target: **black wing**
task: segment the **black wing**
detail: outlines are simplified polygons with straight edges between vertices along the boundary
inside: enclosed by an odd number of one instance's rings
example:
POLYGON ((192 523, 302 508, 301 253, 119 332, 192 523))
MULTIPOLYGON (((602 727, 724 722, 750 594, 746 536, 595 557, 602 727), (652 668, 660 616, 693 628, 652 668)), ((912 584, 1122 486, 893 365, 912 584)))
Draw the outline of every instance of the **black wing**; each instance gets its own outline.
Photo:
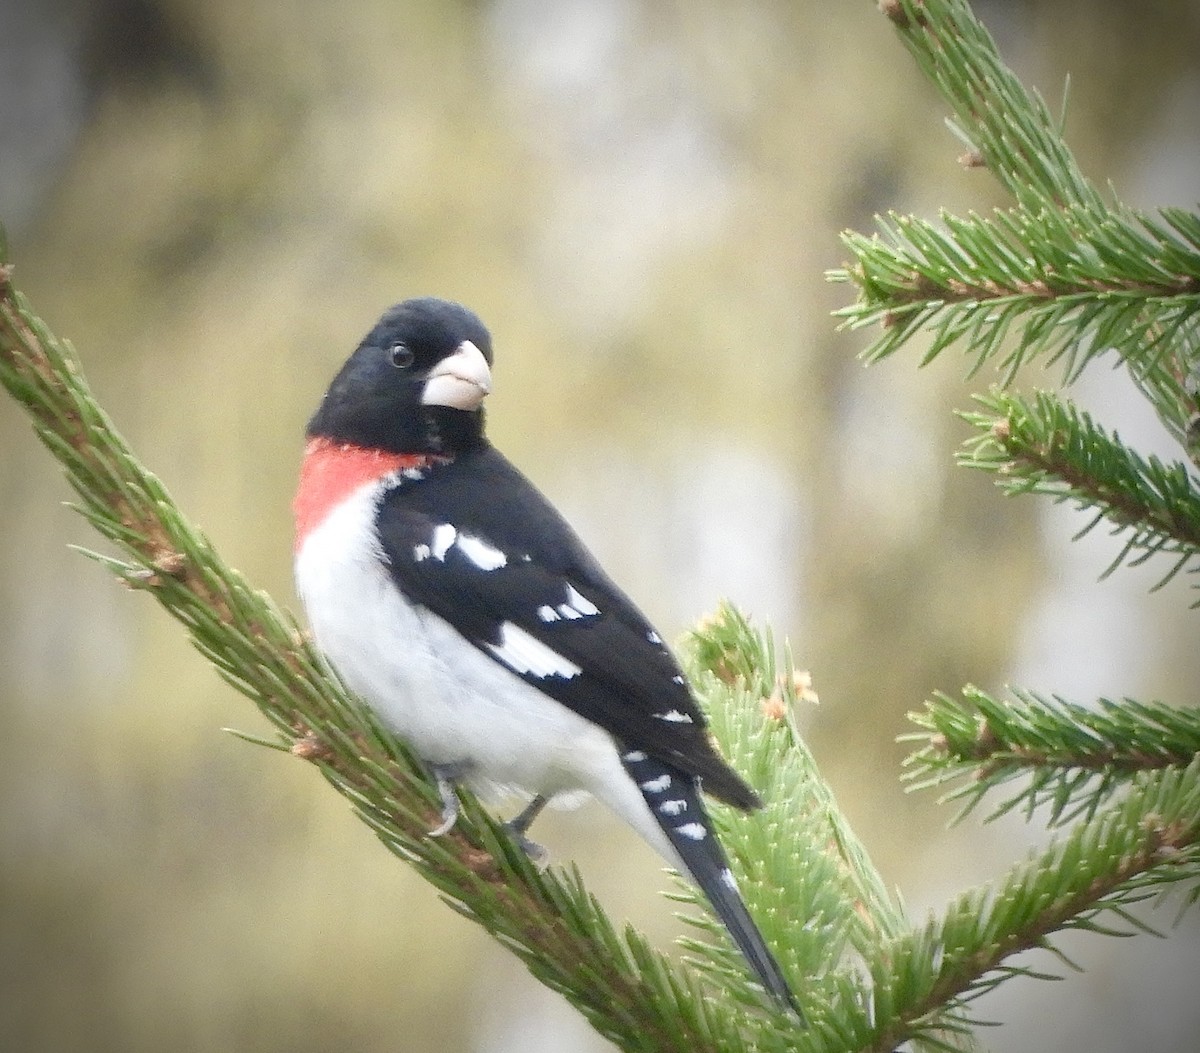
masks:
POLYGON ((759 805, 758 795, 714 752, 701 715, 680 669, 644 616, 610 579, 547 500, 493 448, 486 447, 433 470, 419 482, 399 486, 385 494, 379 511, 379 537, 394 580, 407 597, 447 621, 469 642, 540 691, 611 733, 625 749, 643 751, 702 781, 705 791, 745 810, 759 805))

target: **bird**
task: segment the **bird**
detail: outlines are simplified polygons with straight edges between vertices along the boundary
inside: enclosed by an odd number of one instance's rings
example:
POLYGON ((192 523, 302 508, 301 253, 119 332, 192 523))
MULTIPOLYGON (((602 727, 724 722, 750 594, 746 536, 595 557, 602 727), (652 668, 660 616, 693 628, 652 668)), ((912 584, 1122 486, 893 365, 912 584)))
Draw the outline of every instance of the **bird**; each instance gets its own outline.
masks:
POLYGON ((791 986, 748 911, 704 803, 702 792, 745 812, 762 806, 758 793, 718 754, 683 670, 646 617, 604 570, 554 506, 486 437, 483 403, 492 390, 493 340, 475 313, 454 301, 425 297, 406 300, 386 310, 338 371, 310 420, 295 500, 294 578, 315 642, 340 677, 425 764, 440 793, 443 821, 430 834, 445 834, 459 816, 458 784, 483 794, 515 790, 529 802, 506 827, 534 858, 542 853, 526 832, 545 804, 590 794, 612 810, 700 888, 773 1003, 801 1015, 791 986))

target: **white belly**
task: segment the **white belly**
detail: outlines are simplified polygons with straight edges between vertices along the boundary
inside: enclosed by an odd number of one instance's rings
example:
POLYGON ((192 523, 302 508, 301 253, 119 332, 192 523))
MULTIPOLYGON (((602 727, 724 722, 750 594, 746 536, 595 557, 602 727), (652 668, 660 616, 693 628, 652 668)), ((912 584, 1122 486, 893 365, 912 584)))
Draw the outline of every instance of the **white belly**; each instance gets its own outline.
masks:
POLYGON ((349 687, 369 704, 387 725, 429 764, 467 764, 474 774, 468 780, 476 790, 508 789, 549 796, 583 789, 599 797, 656 846, 665 850, 665 842, 646 804, 622 766, 613 740, 604 730, 536 690, 469 643, 442 618, 407 602, 390 580, 374 527, 375 508, 382 492, 379 484, 368 484, 340 505, 308 536, 295 558, 295 579, 317 643, 349 687))

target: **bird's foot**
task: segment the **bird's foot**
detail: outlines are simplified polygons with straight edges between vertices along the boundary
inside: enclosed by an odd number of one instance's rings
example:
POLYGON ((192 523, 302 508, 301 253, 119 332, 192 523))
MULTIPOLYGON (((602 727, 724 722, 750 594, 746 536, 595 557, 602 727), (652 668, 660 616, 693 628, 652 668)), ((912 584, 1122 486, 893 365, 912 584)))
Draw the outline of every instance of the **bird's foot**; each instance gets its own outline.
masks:
POLYGON ((459 817, 461 811, 459 799, 455 787, 455 782, 467 773, 468 767, 464 762, 455 764, 435 765, 430 766, 442 804, 442 822, 428 832, 428 837, 442 837, 453 828, 459 817))
POLYGON ((543 870, 549 864, 550 858, 549 851, 542 845, 515 831, 507 822, 505 826, 513 836, 521 849, 538 870, 543 870))
POLYGON ((549 863, 549 852, 541 845, 526 837, 527 830, 548 802, 548 798, 540 794, 533 797, 529 804, 516 816, 504 824, 505 828, 514 838, 528 858, 539 868, 543 868, 549 863))

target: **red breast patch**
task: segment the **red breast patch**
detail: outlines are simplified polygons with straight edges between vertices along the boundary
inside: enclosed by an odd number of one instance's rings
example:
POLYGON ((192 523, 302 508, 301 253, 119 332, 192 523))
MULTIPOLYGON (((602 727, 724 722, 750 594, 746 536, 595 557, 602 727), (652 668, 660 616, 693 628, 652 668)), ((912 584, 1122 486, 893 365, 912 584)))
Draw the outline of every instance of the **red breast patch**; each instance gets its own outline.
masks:
POLYGON ((303 542, 334 508, 359 488, 392 472, 406 468, 423 468, 446 459, 424 454, 399 454, 337 442, 317 436, 307 443, 301 468, 298 488, 293 503, 295 526, 295 550, 299 550, 303 542))

